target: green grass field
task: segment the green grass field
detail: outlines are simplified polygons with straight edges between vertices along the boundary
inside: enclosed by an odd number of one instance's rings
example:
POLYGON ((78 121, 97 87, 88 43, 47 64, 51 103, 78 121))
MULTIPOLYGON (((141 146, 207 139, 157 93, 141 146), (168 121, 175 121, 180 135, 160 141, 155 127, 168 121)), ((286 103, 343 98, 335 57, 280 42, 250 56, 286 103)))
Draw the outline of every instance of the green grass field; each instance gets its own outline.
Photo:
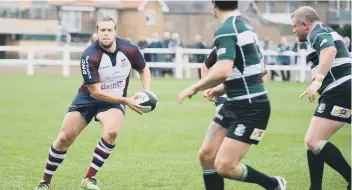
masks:
MULTIPOLYGON (((141 116, 129 111, 117 140, 117 145, 112 155, 97 175, 102 190, 124 190, 128 189, 151 190, 167 189, 178 190, 200 190, 204 188, 197 154, 203 140, 208 125, 214 114, 214 106, 199 94, 194 98, 187 100, 181 106, 177 104, 177 96, 180 90, 195 81, 191 80, 155 79, 153 83, 153 90, 159 97, 159 102, 155 112, 141 116)), ((0 75, 0 186, 0 190, 27 189, 34 189, 41 178, 46 161, 49 147, 55 138, 60 128, 63 117, 75 94, 81 82, 79 77, 64 78, 59 76, 54 77, 44 76, 31 77, 15 75, 0 75)), ((288 183, 288 190, 307 190, 309 184, 304 143, 303 139, 316 104, 309 104, 307 99, 298 100, 298 96, 309 84, 285 83, 270 82, 267 87, 272 104, 272 112, 270 122, 262 142, 257 147, 253 146, 243 162, 268 174, 284 176, 288 183)), ((101 128, 97 122, 92 122, 83 132, 68 152, 66 159, 54 176, 51 189, 58 190, 64 190, 79 189, 79 185, 91 161, 94 148, 101 136, 101 128)), ((351 159, 350 126, 345 126, 330 140, 338 146, 349 161, 351 159)), ((326 165, 324 180, 324 190, 340 190, 345 189, 345 181, 335 172, 326 165)), ((258 186, 234 181, 226 181, 226 189, 247 190, 262 189, 258 186)), ((139 90, 141 86, 138 80, 132 79, 128 93, 133 94, 139 90)))

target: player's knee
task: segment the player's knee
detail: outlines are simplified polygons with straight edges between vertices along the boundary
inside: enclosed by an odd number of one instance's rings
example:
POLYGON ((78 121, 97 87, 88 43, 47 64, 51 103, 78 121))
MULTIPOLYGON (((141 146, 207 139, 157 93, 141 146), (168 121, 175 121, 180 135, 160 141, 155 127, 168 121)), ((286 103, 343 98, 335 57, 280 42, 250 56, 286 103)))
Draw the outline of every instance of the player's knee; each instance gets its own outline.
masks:
POLYGON ((110 140, 115 140, 117 136, 119 131, 119 127, 113 127, 115 128, 110 128, 104 132, 104 137, 105 137, 110 140))
POLYGON ((72 135, 67 134, 63 133, 60 133, 57 139, 57 145, 60 147, 67 147, 71 145, 74 141, 75 137, 72 135))
POLYGON ((305 139, 305 143, 307 147, 308 148, 314 152, 315 152, 318 146, 319 140, 316 139, 313 135, 307 134, 306 133, 305 139))
POLYGON ((230 162, 223 161, 219 160, 216 160, 215 163, 215 168, 219 175, 226 177, 233 177, 234 173, 235 165, 230 162))
POLYGON ((214 162, 216 154, 215 156, 215 154, 213 149, 208 147, 204 148, 202 147, 199 151, 198 155, 199 159, 199 160, 204 161, 210 161, 214 162))
POLYGON ((310 147, 314 142, 314 137, 312 135, 306 134, 304 140, 304 141, 306 144, 307 145, 310 147))

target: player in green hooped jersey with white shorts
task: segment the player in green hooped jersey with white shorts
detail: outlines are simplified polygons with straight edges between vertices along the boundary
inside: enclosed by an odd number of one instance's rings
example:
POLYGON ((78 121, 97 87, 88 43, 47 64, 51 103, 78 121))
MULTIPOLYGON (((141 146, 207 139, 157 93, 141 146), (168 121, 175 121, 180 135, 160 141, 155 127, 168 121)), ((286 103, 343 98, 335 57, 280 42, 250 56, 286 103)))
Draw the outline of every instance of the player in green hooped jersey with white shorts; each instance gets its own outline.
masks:
MULTIPOLYGON (((228 179, 257 184, 268 190, 286 190, 286 182, 284 178, 280 177, 272 177, 258 171, 251 167, 240 162, 249 150, 251 144, 257 145, 262 138, 267 126, 270 114, 270 103, 266 91, 264 87, 262 78, 264 70, 262 65, 261 54, 258 45, 258 38, 252 27, 247 20, 243 17, 238 9, 238 1, 213 1, 214 14, 222 23, 214 34, 214 45, 216 49, 216 62, 206 76, 195 84, 187 88, 180 93, 178 99, 181 104, 186 97, 191 97, 199 91, 206 90, 212 88, 205 96, 209 99, 220 96, 225 93, 227 97, 226 101, 209 126, 213 129, 211 135, 206 138, 200 151, 200 158, 203 170, 203 177, 206 190, 224 190, 224 178, 228 179)), ((262 159, 266 159, 264 155, 262 159)))
POLYGON ((311 66, 313 82, 306 91, 302 92, 301 97, 307 94, 310 102, 314 101, 317 92, 320 96, 318 101, 319 105, 315 111, 314 115, 311 120, 310 125, 305 137, 305 141, 307 145, 307 156, 311 183, 310 190, 322 190, 322 185, 324 162, 338 172, 347 181, 347 190, 351 190, 351 167, 345 159, 338 148, 330 142, 328 142, 329 138, 336 132, 346 123, 351 123, 351 67, 352 59, 350 55, 343 39, 339 34, 321 22, 317 13, 313 8, 307 6, 297 9, 292 15, 293 30, 299 41, 308 43, 308 52, 307 61, 311 66))

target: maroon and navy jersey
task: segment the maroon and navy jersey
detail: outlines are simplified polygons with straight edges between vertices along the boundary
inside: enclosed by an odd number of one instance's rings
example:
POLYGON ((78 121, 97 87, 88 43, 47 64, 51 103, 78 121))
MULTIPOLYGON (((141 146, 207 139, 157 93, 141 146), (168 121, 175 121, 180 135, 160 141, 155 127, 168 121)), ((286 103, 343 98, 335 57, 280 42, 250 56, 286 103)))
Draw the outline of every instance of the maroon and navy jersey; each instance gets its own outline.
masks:
POLYGON ((84 81, 78 91, 86 93, 89 95, 90 94, 87 86, 92 84, 99 83, 101 84, 101 89, 108 92, 121 97, 127 95, 127 91, 131 69, 132 68, 138 71, 143 70, 146 65, 145 61, 138 47, 132 42, 126 39, 120 38, 116 38, 117 47, 115 53, 110 53, 101 48, 97 41, 88 47, 83 53, 81 59, 81 71, 84 81))

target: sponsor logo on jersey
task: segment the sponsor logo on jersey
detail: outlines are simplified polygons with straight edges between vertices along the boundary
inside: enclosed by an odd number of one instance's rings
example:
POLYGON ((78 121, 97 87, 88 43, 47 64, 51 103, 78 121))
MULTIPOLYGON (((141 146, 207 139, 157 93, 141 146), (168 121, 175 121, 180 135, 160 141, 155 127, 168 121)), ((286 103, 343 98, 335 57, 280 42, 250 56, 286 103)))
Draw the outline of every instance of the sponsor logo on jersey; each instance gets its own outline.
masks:
POLYGON ((86 58, 81 60, 81 66, 82 74, 84 75, 88 75, 88 78, 91 79, 92 79, 92 76, 90 72, 89 65, 89 56, 86 56, 86 58))
POLYGON ((124 80, 129 76, 127 75, 120 75, 120 73, 121 72, 118 71, 114 72, 114 73, 110 75, 105 77, 104 79, 103 77, 103 81, 109 82, 118 80, 124 80))
POLYGON ((327 39, 325 39, 321 42, 320 46, 321 48, 323 44, 327 42, 327 39))
POLYGON ((340 107, 335 105, 332 110, 331 113, 331 115, 338 117, 345 118, 349 118, 351 115, 351 110, 346 108, 340 107))
POLYGON ((217 50, 217 55, 221 55, 226 53, 226 48, 221 48, 217 50))
POLYGON ((250 139, 256 140, 259 141, 263 138, 265 130, 260 129, 256 128, 255 128, 252 133, 250 137, 250 139))
POLYGON ((325 103, 321 103, 318 108, 317 111, 319 113, 323 113, 325 111, 326 105, 325 103))
POLYGON ((246 128, 243 124, 238 124, 235 130, 234 134, 238 136, 243 136, 244 133, 246 128))
POLYGON ((123 68, 127 66, 127 61, 124 57, 123 59, 121 59, 120 63, 121 61, 121 67, 123 68))
POLYGON ((106 69, 110 67, 111 66, 105 66, 103 67, 98 68, 100 69, 106 69))
POLYGON ((123 81, 119 81, 109 84, 105 84, 101 85, 101 89, 104 90, 108 90, 118 88, 121 86, 123 81))

